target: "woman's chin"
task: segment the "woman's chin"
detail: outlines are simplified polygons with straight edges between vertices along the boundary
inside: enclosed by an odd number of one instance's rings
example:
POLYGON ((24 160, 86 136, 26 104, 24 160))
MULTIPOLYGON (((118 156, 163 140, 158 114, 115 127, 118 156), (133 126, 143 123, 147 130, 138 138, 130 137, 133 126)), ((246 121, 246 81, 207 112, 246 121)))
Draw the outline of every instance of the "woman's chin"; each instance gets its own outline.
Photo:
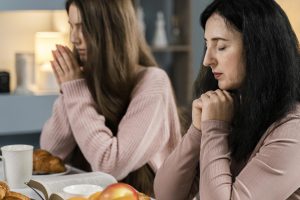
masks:
POLYGON ((81 62, 84 63, 85 63, 87 59, 86 55, 80 55, 79 57, 81 62))
POLYGON ((219 82, 218 85, 219 89, 224 90, 228 90, 226 91, 231 90, 235 90, 236 88, 230 85, 226 84, 223 83, 223 84, 219 82))
POLYGON ((219 82, 218 85, 219 89, 224 90, 228 90, 228 87, 226 85, 219 82))

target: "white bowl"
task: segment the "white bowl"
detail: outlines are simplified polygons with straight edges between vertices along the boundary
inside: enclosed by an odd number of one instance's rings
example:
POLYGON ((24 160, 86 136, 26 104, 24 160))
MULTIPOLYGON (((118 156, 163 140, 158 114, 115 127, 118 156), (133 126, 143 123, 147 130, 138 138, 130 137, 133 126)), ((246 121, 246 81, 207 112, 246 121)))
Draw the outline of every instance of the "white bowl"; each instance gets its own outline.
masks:
POLYGON ((103 189, 101 186, 89 184, 79 184, 77 185, 73 185, 67 186, 63 188, 63 192, 71 196, 83 197, 87 197, 96 192, 104 190, 103 189))

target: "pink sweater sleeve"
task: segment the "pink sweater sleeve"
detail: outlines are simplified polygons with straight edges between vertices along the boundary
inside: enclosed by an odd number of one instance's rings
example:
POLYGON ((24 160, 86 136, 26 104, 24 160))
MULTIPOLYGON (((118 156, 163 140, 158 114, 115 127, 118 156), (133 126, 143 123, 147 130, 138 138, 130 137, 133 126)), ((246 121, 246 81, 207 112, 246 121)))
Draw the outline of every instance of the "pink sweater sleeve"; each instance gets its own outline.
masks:
POLYGON ((63 95, 59 95, 54 104, 53 108, 52 115, 48 121, 44 125, 40 139, 40 144, 41 148, 45 149, 55 155, 61 157, 59 158, 65 159, 72 151, 76 145, 67 116, 65 107, 63 101, 63 95))
POLYGON ((200 171, 200 199, 211 200, 248 200, 252 199, 279 200, 288 199, 288 197, 300 187, 300 175, 299 171, 300 161, 300 136, 299 132, 300 128, 300 124, 299 119, 294 119, 280 125, 270 133, 264 141, 263 145, 256 154, 247 164, 236 178, 234 183, 230 169, 230 164, 231 160, 227 142, 227 137, 229 133, 229 125, 220 121, 207 121, 202 123, 202 135, 200 159, 201 166, 200 171))
POLYGON ((137 169, 145 164, 159 151, 166 145, 170 137, 170 125, 168 113, 168 98, 174 98, 170 96, 171 90, 169 85, 167 85, 167 81, 163 80, 157 83, 157 87, 144 90, 139 88, 142 92, 133 97, 125 115, 120 122, 117 137, 113 136, 111 130, 105 126, 105 118, 97 112, 94 106, 94 102, 90 93, 84 80, 77 80, 62 84, 62 88, 64 95, 64 103, 66 108, 66 112, 73 132, 74 137, 82 152, 85 157, 92 166, 93 171, 103 171, 111 174, 119 180, 127 176, 132 171, 137 169))
POLYGON ((175 149, 167 159, 158 171, 155 178, 154 187, 155 195, 157 199, 162 200, 187 200, 191 199, 195 196, 198 191, 199 181, 199 160, 200 150, 201 136, 201 132, 192 125, 188 131, 183 138, 181 142, 175 149))

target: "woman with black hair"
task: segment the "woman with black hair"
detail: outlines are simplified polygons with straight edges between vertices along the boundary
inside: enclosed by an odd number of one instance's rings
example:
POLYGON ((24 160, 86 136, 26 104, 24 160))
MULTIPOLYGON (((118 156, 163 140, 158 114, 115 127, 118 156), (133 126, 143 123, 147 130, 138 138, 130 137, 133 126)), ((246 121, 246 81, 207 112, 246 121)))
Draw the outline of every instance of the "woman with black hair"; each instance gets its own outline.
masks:
POLYGON ((239 199, 271 200, 300 199, 300 102, 300 82, 299 43, 285 13, 274 0, 214 0, 201 15, 201 24, 205 32, 204 36, 206 43, 205 54, 201 71, 195 83, 195 93, 198 98, 193 103, 193 123, 182 141, 167 159, 156 175, 154 186, 157 200, 181 200, 193 199, 198 191, 201 200, 239 199))

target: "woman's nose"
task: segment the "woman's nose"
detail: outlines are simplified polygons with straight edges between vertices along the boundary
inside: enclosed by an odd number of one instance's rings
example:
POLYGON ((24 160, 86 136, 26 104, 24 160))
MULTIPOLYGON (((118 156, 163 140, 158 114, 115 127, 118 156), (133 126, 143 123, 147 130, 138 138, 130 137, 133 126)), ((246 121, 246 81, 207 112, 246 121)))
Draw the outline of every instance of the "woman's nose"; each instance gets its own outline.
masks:
POLYGON ((70 40, 73 44, 77 44, 81 41, 80 40, 77 33, 75 32, 77 31, 71 31, 70 36, 70 40))
POLYGON ((216 60, 215 56, 214 56, 212 51, 209 49, 207 49, 205 53, 205 55, 203 61, 203 65, 208 67, 212 67, 216 65, 216 60))

